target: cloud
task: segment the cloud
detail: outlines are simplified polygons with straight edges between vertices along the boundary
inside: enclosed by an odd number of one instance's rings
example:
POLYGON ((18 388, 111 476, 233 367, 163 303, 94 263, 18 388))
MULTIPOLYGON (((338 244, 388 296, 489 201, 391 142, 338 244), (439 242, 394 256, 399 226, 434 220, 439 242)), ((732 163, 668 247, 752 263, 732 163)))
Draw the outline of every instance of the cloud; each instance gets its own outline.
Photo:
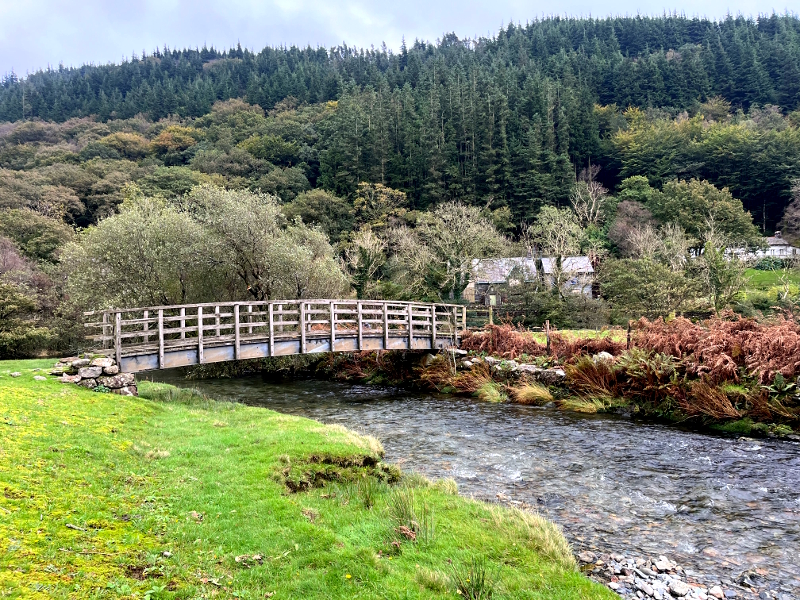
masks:
MULTIPOLYGON (((363 0, 342 0, 335 2, 316 0, 230 0, 226 2, 174 0, 146 0, 138 2, 29 0, 0 2, 0 74, 13 69, 20 74, 63 63, 68 66, 112 62, 166 45, 172 48, 197 47, 207 44, 226 49, 239 43, 256 51, 268 45, 332 46, 344 43, 360 47, 380 46, 383 41, 392 49, 399 48, 402 38, 433 41, 450 31, 464 38, 491 35, 509 21, 524 22, 550 13, 556 8, 563 14, 588 16, 598 6, 585 0, 570 0, 558 5, 511 0, 479 1, 471 0, 455 1, 407 0, 403 2, 378 2, 363 0)), ((615 0, 602 6, 608 14, 661 14, 666 10, 677 10, 692 15, 697 13, 697 2, 677 0, 668 8, 637 0, 615 0)), ((754 0, 709 0, 704 3, 702 16, 721 19, 727 12, 754 15, 772 8, 754 0)), ((787 9, 775 5, 779 12, 787 9)))

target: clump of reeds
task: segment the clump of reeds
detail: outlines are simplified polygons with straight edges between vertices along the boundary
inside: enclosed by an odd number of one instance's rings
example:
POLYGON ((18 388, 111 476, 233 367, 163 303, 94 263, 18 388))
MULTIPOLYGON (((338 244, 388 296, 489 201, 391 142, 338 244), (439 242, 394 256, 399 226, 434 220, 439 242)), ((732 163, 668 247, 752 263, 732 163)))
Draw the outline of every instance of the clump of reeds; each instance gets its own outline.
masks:
POLYGON ((621 393, 618 383, 615 365, 607 361, 595 361, 588 357, 582 357, 575 364, 566 366, 565 370, 569 387, 581 396, 592 397, 609 398, 617 396, 621 393))
POLYGON ((451 567, 453 584, 460 596, 470 600, 486 600, 491 599, 494 593, 494 575, 489 569, 485 557, 481 555, 473 555, 468 562, 462 563, 453 562, 451 567))
POLYGON ((474 394, 482 401, 498 403, 507 401, 508 399, 501 386, 494 382, 485 382, 474 394))
POLYGON ((460 392, 469 393, 475 393, 486 384, 492 382, 493 380, 489 365, 483 362, 476 363, 467 371, 462 372, 452 379, 451 384, 454 388, 460 392))
POLYGON ((432 362, 425 367, 421 369, 418 377, 421 382, 426 385, 440 391, 446 387, 452 386, 455 373, 454 365, 445 354, 440 354, 433 358, 432 362))
POLYGON ((702 380, 691 383, 688 395, 682 395, 678 402, 681 409, 687 416, 707 416, 717 420, 737 419, 742 416, 740 412, 736 410, 727 396, 721 389, 702 380))
POLYGON ((535 382, 530 382, 511 388, 510 393, 512 398, 516 403, 520 404, 541 406, 550 402, 554 399, 552 394, 546 386, 535 382))

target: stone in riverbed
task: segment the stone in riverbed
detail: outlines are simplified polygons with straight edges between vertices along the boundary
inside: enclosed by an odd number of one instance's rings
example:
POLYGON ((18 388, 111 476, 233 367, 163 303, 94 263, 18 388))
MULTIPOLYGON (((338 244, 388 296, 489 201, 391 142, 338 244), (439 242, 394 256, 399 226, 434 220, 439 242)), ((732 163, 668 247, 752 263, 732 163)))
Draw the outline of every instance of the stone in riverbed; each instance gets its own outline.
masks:
POLYGON ((99 379, 100 384, 111 389, 117 389, 135 385, 135 376, 130 373, 120 373, 115 376, 101 377, 99 379))
POLYGON ((652 597, 654 592, 652 586, 647 583, 643 580, 636 580, 635 587, 646 595, 652 597))
POLYGON ((683 597, 687 595, 691 589, 689 585, 682 581, 672 579, 669 584, 669 589, 672 595, 680 597, 683 597))
POLYGON ((119 372, 119 367, 116 365, 112 365, 110 366, 104 367, 103 370, 104 374, 109 375, 117 375, 119 372))
POLYGON ((98 377, 102 375, 102 367, 93 366, 91 367, 83 367, 78 370, 78 374, 81 378, 86 379, 93 379, 98 377))
POLYGON ((79 386, 85 387, 91 389, 97 387, 97 383, 96 379, 92 378, 88 378, 86 379, 82 379, 78 383, 79 386))
POLYGON ((592 552, 588 551, 583 551, 577 554, 577 558, 583 563, 594 563, 596 559, 596 555, 592 552))

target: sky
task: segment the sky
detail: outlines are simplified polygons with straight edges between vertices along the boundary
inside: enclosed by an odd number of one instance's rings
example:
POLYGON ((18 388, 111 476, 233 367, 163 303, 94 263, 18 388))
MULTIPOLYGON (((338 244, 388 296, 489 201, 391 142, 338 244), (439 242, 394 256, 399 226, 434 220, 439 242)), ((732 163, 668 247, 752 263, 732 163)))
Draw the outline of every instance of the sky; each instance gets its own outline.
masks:
POLYGON ((552 2, 509 0, 460 1, 412 0, 381 2, 362 0, 229 0, 223 2, 207 0, 140 0, 136 1, 68 0, 0 0, 0 75, 13 71, 21 75, 51 66, 79 66, 86 63, 103 64, 166 46, 173 48, 212 46, 222 49, 240 44, 257 51, 268 45, 332 46, 342 44, 361 47, 386 45, 391 49, 399 49, 402 39, 434 41, 446 33, 454 32, 461 38, 493 35, 504 23, 521 23, 555 13, 570 16, 659 15, 668 12, 719 19, 728 13, 753 16, 774 11, 782 13, 791 7, 787 0, 672 0, 670 4, 640 0, 611 0, 600 5, 588 0, 563 0, 557 4, 552 2))

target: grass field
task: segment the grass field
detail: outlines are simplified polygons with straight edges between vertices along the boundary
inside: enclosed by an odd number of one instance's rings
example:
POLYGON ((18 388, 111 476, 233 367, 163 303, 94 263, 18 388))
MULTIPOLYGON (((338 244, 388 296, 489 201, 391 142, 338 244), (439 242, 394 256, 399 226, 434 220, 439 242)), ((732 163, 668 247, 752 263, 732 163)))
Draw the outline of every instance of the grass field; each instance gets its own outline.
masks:
POLYGON ((767 271, 752 269, 747 269, 745 274, 748 279, 748 283, 747 288, 753 290, 768 291, 770 288, 783 285, 782 277, 786 277, 787 282, 800 286, 800 272, 796 271, 789 271, 787 275, 784 271, 767 271))
POLYGON ((52 361, 0 361, 0 598, 137 598, 147 600, 174 598, 464 598, 491 591, 493 598, 614 598, 613 593, 578 574, 567 543, 553 525, 537 516, 454 496, 454 482, 431 483, 413 474, 389 485, 398 472, 380 462, 380 443, 344 429, 265 410, 209 400, 189 391, 158 384, 141 384, 142 399, 97 393, 56 382, 34 380, 52 361))

